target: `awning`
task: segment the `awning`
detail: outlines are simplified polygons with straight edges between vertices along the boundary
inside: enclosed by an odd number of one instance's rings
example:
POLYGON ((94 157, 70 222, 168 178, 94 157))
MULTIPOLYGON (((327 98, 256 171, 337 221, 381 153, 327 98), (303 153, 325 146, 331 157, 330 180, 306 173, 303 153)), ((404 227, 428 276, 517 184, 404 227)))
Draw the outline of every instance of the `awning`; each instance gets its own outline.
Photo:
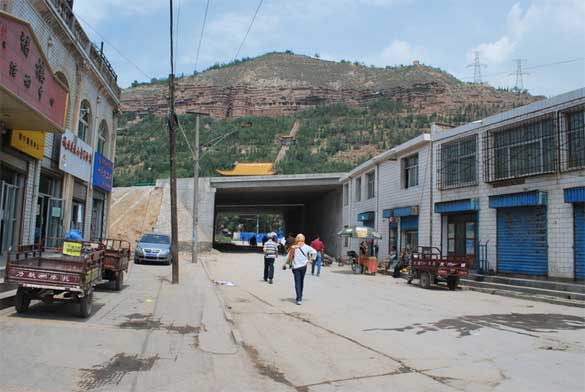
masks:
POLYGON ((526 192, 503 195, 489 197, 489 208, 508 208, 512 207, 535 206, 547 205, 547 193, 540 191, 529 191, 531 192, 526 192))
POLYGON ((445 202, 441 202, 435 203, 434 207, 435 213, 450 213, 470 211, 475 211, 479 210, 479 199, 464 199, 458 200, 445 202))
POLYGON ((56 78, 38 41, 33 31, 28 23, 4 12, 0 11, 0 35, 2 42, 0 46, 0 121, 6 124, 6 128, 19 130, 36 131, 63 132, 65 121, 68 93, 67 88, 56 78))
POLYGON ((356 219, 360 222, 369 221, 371 221, 375 219, 375 212, 366 212, 358 214, 358 218, 356 219))
POLYGON ((418 215, 419 213, 419 207, 417 206, 412 206, 408 207, 404 207, 394 208, 393 211, 393 216, 396 217, 401 217, 405 216, 418 215))
POLYGON ((394 216, 394 210, 392 209, 386 209, 384 210, 383 211, 383 218, 390 218, 394 216))
POLYGON ((564 189, 564 199, 565 203, 585 203, 585 187, 574 187, 576 188, 572 188, 564 189))
POLYGON ((223 176, 264 176, 277 174, 273 167, 273 163, 237 163, 232 170, 217 170, 218 173, 223 176))

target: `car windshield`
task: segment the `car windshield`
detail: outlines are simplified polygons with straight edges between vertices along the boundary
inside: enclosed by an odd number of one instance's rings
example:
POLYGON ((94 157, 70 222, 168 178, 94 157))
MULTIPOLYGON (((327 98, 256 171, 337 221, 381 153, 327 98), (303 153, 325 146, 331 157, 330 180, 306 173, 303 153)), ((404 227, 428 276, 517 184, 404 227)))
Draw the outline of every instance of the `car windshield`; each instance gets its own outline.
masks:
POLYGON ((151 234, 146 234, 141 238, 140 242, 144 243, 159 244, 169 244, 169 237, 165 235, 151 234))

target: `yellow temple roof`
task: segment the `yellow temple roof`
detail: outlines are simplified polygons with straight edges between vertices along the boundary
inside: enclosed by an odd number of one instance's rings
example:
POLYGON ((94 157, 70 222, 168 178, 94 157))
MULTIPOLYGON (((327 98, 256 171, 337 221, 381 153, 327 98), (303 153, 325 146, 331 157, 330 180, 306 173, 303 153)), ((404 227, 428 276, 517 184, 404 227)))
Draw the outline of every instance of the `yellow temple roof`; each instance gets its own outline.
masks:
POLYGON ((273 167, 273 163, 237 163, 232 170, 217 170, 218 173, 223 176, 259 176, 272 175, 276 174, 273 167))

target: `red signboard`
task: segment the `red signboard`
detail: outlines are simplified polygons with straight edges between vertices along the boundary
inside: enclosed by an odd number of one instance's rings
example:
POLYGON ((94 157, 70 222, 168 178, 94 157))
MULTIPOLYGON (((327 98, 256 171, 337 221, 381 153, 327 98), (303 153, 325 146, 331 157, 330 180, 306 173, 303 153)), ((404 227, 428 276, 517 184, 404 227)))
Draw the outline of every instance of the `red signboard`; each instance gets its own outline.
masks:
POLYGON ((0 11, 0 90, 4 89, 49 120, 61 129, 64 127, 68 94, 67 90, 57 79, 53 73, 40 46, 29 25, 25 22, 0 11))

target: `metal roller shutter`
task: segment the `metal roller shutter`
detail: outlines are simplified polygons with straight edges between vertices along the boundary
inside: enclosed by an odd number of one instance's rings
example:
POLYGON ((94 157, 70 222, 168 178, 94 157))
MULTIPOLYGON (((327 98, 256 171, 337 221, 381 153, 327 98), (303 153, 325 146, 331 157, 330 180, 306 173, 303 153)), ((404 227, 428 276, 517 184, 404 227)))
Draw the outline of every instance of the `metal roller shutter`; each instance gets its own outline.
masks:
POLYGON ((499 272, 533 275, 548 275, 548 259, 546 207, 518 207, 516 208, 504 208, 498 209, 497 216, 497 264, 499 272))
POLYGON ((585 204, 574 204, 574 245, 575 253, 574 251, 575 263, 575 278, 580 279, 585 279, 585 204))

